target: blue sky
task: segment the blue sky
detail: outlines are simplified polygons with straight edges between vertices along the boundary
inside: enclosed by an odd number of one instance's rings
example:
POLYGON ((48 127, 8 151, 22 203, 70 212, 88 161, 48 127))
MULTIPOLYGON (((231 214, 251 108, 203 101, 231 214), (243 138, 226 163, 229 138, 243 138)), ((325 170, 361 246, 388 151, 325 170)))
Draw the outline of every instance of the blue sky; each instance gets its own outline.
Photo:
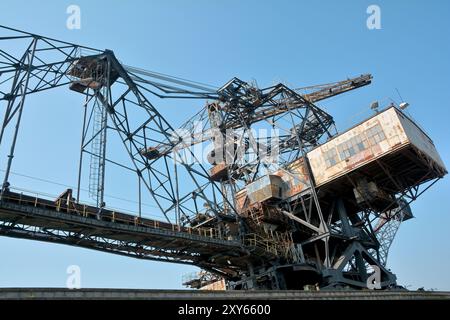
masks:
MULTIPOLYGON (((112 49, 120 60, 127 64, 219 86, 235 76, 245 80, 255 80, 262 86, 283 82, 294 87, 330 82, 365 73, 373 73, 374 84, 351 93, 331 99, 320 104, 334 116, 339 129, 343 130, 370 113, 369 104, 376 99, 384 106, 392 100, 400 102, 396 87, 410 105, 409 112, 429 134, 434 141, 446 165, 450 167, 450 127, 448 123, 450 116, 450 44, 448 40, 450 28, 450 1, 235 1, 13 1, 0 0, 0 24, 101 49, 112 49), (81 30, 66 29, 66 9, 72 3, 81 7, 81 30), (367 7, 376 3, 381 9, 381 30, 370 30, 366 27, 367 7)), ((181 288, 181 275, 193 271, 192 267, 136 260, 72 247, 6 238, 0 238, 0 286, 65 286, 67 265, 80 265, 83 287, 173 288, 181 288)), ((70 185, 75 185, 82 101, 80 96, 63 89, 29 99, 23 121, 13 171, 70 185)), ((450 203, 450 178, 446 177, 412 205, 415 217, 401 226, 391 250, 388 265, 398 276, 399 283, 414 289, 418 287, 450 290, 450 203)), ((174 126, 201 107, 199 102, 172 102, 164 104, 163 113, 174 126)), ((63 187, 12 176, 12 182, 30 189, 43 188, 49 193, 58 194, 63 187)), ((127 197, 127 186, 110 183, 106 192, 119 197, 127 197)), ((2 169, 6 157, 1 153, 2 169)))

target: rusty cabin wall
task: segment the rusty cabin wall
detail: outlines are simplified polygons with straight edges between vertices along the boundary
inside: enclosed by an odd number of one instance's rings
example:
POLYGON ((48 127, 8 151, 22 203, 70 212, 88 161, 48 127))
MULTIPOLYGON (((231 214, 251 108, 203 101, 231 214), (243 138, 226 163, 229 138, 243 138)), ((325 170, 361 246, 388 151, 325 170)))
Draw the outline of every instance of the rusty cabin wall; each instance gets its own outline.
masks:
POLYGON ((333 180, 388 154, 396 151, 404 147, 408 146, 410 142, 400 121, 398 112, 396 108, 389 108, 341 134, 324 144, 310 151, 307 155, 317 187, 326 184, 333 180), (362 141, 363 147, 359 148, 355 146, 353 152, 343 154, 341 149, 348 150, 348 143, 352 144, 356 140, 362 141), (378 131, 381 129, 382 135, 378 135, 378 139, 374 140, 371 134, 378 131), (328 160, 333 154, 335 149, 335 156, 333 161, 328 160))
POLYGON ((438 152, 432 140, 428 136, 420 127, 404 114, 397 110, 396 110, 400 122, 406 136, 410 143, 430 158, 439 166, 442 171, 447 171, 445 165, 438 152))

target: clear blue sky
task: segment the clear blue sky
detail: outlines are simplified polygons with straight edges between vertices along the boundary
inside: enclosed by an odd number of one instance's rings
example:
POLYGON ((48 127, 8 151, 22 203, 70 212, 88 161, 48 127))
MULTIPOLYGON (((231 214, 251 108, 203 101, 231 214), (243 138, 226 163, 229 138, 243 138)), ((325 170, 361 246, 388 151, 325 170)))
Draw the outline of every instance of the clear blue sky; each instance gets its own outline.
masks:
MULTIPOLYGON (((0 22, 5 25, 92 47, 114 50, 119 59, 127 64, 220 86, 234 76, 247 80, 256 79, 262 87, 281 81, 295 87, 330 82, 369 72, 374 76, 373 84, 357 91, 323 102, 322 106, 335 116, 339 129, 343 130, 357 120, 370 114, 369 105, 374 99, 385 105, 392 99, 401 102, 395 87, 411 105, 409 111, 433 139, 446 165, 450 168, 450 107, 450 62, 449 21, 450 2, 443 1, 201 1, 10 1, 0 0, 0 22), (81 7, 81 30, 66 29, 66 7, 75 3, 81 7), (366 26, 366 9, 372 3, 381 7, 381 30, 368 30, 366 26)), ((181 288, 181 275, 196 269, 191 267, 137 260, 66 246, 0 237, 0 286, 46 286, 65 287, 67 265, 81 266, 83 287, 174 288, 181 288)), ((81 97, 64 89, 29 99, 25 113, 13 171, 70 185, 75 184, 81 117, 81 97)), ((416 218, 407 222, 401 227, 391 250, 388 265, 398 276, 399 283, 413 289, 420 287, 450 290, 450 178, 446 177, 418 200, 412 207, 416 218)), ((200 107, 199 102, 179 103, 171 100, 163 112, 175 126, 200 107)), ((12 176, 12 182, 30 189, 44 188, 50 193, 58 194, 63 187, 12 176)), ((127 198, 127 184, 109 183, 106 193, 127 198)), ((2 153, 2 169, 6 159, 2 153)))

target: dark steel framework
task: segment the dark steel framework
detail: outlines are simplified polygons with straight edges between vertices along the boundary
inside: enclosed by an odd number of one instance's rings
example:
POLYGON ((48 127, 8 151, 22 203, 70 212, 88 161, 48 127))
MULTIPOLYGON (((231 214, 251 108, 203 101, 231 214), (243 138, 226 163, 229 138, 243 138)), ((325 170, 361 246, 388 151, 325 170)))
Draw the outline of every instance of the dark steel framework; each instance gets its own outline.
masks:
MULTIPOLYGON (((120 64, 111 50, 102 51, 1 26, 0 55, 0 99, 7 103, 0 135, 0 144, 4 144, 5 130, 11 130, 12 139, 2 187, 0 206, 0 235, 63 243, 146 259, 193 264, 226 279, 231 289, 291 289, 314 285, 329 288, 342 286, 365 287, 375 271, 379 272, 382 288, 395 286, 395 276, 385 267, 388 249, 399 223, 404 219, 409 203, 446 172, 437 172, 426 159, 417 159, 416 154, 408 154, 413 164, 418 162, 429 171, 406 175, 392 170, 393 163, 378 163, 376 170, 384 171, 394 195, 393 203, 383 210, 375 210, 369 205, 359 206, 346 195, 326 188, 316 188, 305 156, 307 152, 336 134, 333 118, 314 103, 371 83, 370 75, 329 84, 293 90, 281 84, 262 89, 234 77, 220 89, 120 64), (9 177, 26 96, 65 85, 84 96, 84 112, 77 192, 74 198, 70 191, 63 204, 17 194, 10 191, 9 177), (303 159, 312 186, 295 199, 237 210, 236 195, 239 190, 276 169, 284 169, 296 159, 303 159), (106 163, 114 164, 137 175, 139 211, 137 218, 122 214, 125 225, 118 225, 114 213, 106 208, 104 199, 106 163), (210 100, 202 110, 176 130, 163 117, 152 102, 156 98, 210 100), (208 155, 212 165, 219 165, 218 156, 226 145, 233 145, 225 154, 224 167, 220 178, 213 176, 193 150, 193 145, 213 142, 213 152, 208 155), (82 214, 80 192, 85 155, 90 155, 89 187, 97 205, 87 214, 82 214), (161 232, 155 221, 141 220, 142 193, 150 196, 164 216, 166 225, 161 232), (112 134, 119 136, 130 163, 120 163, 108 157, 107 142, 112 134), (280 131, 275 137, 259 137, 252 131, 257 126, 280 131), (268 215, 279 227, 275 230, 268 229, 268 215), (267 161, 267 154, 278 153, 277 161, 267 161)), ((347 176, 346 184, 357 185, 359 176, 347 176)))

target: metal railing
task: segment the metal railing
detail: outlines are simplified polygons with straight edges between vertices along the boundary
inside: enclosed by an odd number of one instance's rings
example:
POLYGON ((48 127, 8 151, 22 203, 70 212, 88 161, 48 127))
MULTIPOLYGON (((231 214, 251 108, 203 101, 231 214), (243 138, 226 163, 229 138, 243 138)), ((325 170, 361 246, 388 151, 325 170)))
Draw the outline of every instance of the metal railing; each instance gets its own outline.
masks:
MULTIPOLYGON (((33 193, 33 195, 21 193, 6 192, 1 194, 1 201, 6 202, 14 202, 23 205, 37 207, 50 207, 58 212, 62 212, 66 214, 74 214, 83 217, 97 220, 98 209, 85 204, 70 202, 69 206, 65 204, 66 199, 45 199, 38 196, 43 194, 33 193)), ((109 219, 109 222, 120 223, 137 226, 163 230, 168 230, 174 232, 181 232, 193 235, 217 239, 221 239, 219 232, 216 228, 198 228, 184 227, 146 218, 141 218, 137 215, 132 215, 107 209, 106 211, 108 215, 101 216, 101 220, 109 219)), ((10 188, 14 189, 18 188, 10 188)))

